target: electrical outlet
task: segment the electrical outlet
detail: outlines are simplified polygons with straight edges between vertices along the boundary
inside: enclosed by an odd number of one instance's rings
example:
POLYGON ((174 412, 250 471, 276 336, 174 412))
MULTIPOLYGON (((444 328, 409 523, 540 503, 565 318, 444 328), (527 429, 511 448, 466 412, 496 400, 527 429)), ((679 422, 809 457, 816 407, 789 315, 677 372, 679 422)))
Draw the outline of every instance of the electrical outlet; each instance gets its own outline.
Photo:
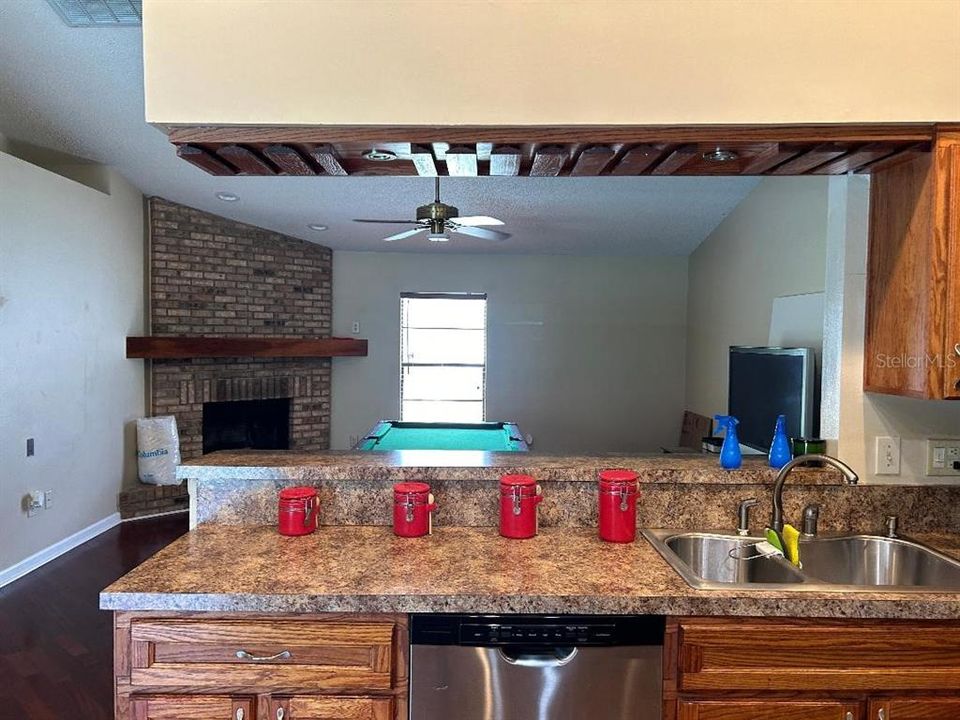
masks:
POLYGON ((947 476, 960 477, 960 438, 932 438, 926 440, 926 476, 947 476))
POLYGON ((44 497, 44 501, 43 505, 44 509, 49 509, 53 507, 54 501, 54 491, 49 489, 43 492, 44 497))
POLYGON ((41 491, 35 490, 30 492, 26 498, 24 499, 27 516, 32 517, 41 511, 44 507, 44 493, 41 491))
POLYGON ((876 467, 875 471, 877 475, 899 475, 901 462, 900 459, 900 437, 876 437, 876 467))
POLYGON ((355 447, 359 441, 359 436, 355 435, 350 435, 349 438, 349 442, 351 446, 351 447, 355 447))
POLYGON ((357 320, 352 323, 351 330, 352 334, 359 334, 360 332, 360 324, 357 320))

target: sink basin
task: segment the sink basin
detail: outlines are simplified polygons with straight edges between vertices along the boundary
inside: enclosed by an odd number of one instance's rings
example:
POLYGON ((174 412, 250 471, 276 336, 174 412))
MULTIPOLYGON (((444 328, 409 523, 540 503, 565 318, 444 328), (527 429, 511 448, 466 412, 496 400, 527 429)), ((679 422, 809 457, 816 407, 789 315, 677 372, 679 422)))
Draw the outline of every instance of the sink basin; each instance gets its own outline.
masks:
POLYGON ((828 583, 876 587, 887 586, 907 586, 941 588, 960 590, 960 563, 911 541, 863 535, 863 536, 818 538, 801 543, 801 557, 804 573, 828 583))
POLYGON ((755 545, 762 540, 758 538, 701 533, 684 533, 665 539, 665 546, 683 564, 674 566, 688 582, 696 586, 699 582, 728 584, 781 583, 802 583, 804 578, 800 571, 782 557, 775 556, 765 557, 755 545))
POLYGON ((720 533, 645 530, 644 535, 687 583, 698 589, 754 589, 761 590, 907 592, 960 591, 960 563, 914 541, 866 535, 827 537, 823 536, 802 541, 800 547, 802 569, 797 568, 780 556, 764 556, 755 546, 763 539, 720 533))

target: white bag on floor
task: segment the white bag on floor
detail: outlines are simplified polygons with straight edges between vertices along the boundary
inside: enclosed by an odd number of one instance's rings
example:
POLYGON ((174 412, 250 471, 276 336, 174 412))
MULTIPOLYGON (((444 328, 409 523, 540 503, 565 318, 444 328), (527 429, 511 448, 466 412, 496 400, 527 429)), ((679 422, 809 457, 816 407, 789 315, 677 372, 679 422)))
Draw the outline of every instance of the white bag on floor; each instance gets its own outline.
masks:
POLYGON ((176 470, 181 461, 178 431, 175 416, 161 416, 137 419, 137 443, 138 473, 140 482, 157 485, 176 485, 180 482, 176 477, 176 470))

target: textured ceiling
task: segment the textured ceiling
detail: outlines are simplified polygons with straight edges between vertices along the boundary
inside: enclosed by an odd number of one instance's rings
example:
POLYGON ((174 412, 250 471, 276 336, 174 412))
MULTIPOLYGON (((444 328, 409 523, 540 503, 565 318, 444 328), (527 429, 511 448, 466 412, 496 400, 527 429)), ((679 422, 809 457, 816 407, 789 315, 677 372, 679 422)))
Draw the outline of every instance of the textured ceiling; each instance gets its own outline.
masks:
POLYGON ((465 213, 499 216, 514 237, 501 244, 458 236, 448 244, 433 244, 420 237, 387 245, 379 238, 403 228, 350 223, 352 217, 412 218, 416 207, 432 199, 432 180, 417 178, 214 178, 178 159, 162 132, 144 123, 140 28, 72 29, 63 25, 50 6, 40 0, 0 0, 0 131, 9 138, 43 146, 114 166, 141 191, 340 249, 382 251, 545 253, 614 255, 688 255, 758 182, 756 178, 456 178, 444 180, 443 199, 465 213), (218 190, 238 194, 241 201, 229 204, 215 199, 218 190), (305 228, 308 223, 328 224, 330 231, 318 233, 305 228))

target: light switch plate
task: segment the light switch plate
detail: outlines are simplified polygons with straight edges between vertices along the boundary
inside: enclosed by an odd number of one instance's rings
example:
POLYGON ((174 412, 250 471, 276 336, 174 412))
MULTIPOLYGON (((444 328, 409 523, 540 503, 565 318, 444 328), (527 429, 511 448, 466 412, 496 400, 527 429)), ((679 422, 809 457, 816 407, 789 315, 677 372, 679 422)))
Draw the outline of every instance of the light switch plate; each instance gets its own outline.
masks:
POLYGON ((876 460, 875 471, 877 475, 900 475, 900 437, 876 437, 876 460))
POLYGON ((960 464, 955 468, 954 463, 960 463, 960 438, 931 438, 926 441, 926 476, 937 476, 960 477, 960 464))

